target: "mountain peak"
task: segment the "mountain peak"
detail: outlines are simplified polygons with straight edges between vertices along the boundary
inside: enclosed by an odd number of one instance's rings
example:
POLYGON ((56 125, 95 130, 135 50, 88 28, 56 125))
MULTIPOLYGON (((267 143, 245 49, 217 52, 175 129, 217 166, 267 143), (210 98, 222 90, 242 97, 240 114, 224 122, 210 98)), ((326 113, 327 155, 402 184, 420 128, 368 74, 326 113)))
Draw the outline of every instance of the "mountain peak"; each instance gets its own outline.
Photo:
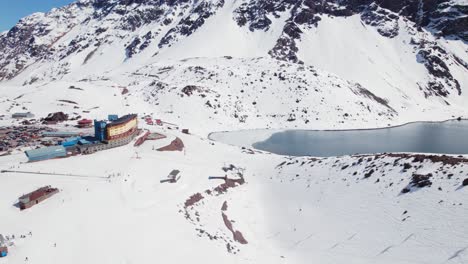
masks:
MULTIPOLYGON (((375 31, 386 39, 398 38, 402 33, 411 36, 397 41, 404 41, 414 52, 413 60, 426 68, 427 76, 416 81, 425 96, 445 96, 462 93, 459 78, 455 76, 446 61, 466 70, 468 64, 463 54, 450 52, 436 40, 440 37, 467 42, 467 6, 460 1, 410 0, 401 1, 341 0, 306 1, 290 0, 280 1, 260 0, 245 0, 241 1, 227 0, 202 1, 188 0, 83 0, 45 14, 34 14, 22 20, 6 34, 0 35, 0 46, 2 54, 0 61, 0 80, 11 80, 26 72, 26 76, 31 74, 31 68, 52 63, 60 71, 52 78, 60 78, 100 57, 106 57, 107 50, 112 50, 114 63, 125 63, 137 58, 165 58, 175 48, 197 39, 196 47, 206 41, 219 45, 210 50, 226 50, 218 54, 224 56, 239 53, 243 56, 266 56, 295 63, 314 63, 303 56, 300 47, 310 33, 320 28, 323 20, 328 17, 343 18, 359 17, 360 23, 370 31, 375 31), (237 51, 218 34, 209 36, 210 41, 191 36, 200 36, 209 32, 222 32, 225 28, 238 33, 233 41, 244 42, 256 35, 266 33, 268 43, 257 55, 251 48, 237 51), (77 58, 82 61, 77 65, 77 58)), ((36 69, 24 84, 47 79, 49 72, 36 69)), ((186 49, 177 49, 176 58, 181 54, 191 57, 199 53, 195 47, 193 55, 188 54, 186 49)))

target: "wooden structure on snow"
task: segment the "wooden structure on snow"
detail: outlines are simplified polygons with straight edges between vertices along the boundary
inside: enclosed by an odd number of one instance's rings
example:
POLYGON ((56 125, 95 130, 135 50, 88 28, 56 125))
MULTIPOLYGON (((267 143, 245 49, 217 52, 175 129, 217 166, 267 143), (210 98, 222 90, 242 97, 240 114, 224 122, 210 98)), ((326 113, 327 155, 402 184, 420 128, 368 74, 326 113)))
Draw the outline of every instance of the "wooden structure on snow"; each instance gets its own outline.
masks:
POLYGON ((181 178, 179 170, 173 170, 168 176, 160 181, 162 183, 168 182, 171 183, 175 183, 181 178))
POLYGON ((60 191, 56 188, 52 188, 51 186, 46 186, 41 188, 40 188, 30 193, 24 195, 19 198, 19 206, 21 210, 24 210, 29 208, 49 198, 60 191))

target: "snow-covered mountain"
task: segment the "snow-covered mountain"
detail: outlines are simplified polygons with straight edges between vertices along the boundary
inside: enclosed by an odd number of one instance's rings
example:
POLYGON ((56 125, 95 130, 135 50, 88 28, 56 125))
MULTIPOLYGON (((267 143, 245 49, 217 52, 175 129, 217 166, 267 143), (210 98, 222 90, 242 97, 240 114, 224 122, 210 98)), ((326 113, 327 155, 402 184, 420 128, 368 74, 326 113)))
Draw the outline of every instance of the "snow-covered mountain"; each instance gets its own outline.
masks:
MULTIPOLYGON (((166 1, 83 0, 45 14, 37 13, 23 19, 14 27, 0 36, 0 80, 9 85, 35 87, 58 80, 74 82, 89 79, 107 79, 126 86, 139 81, 135 74, 143 71, 169 87, 196 85, 195 80, 187 79, 179 83, 175 80, 160 80, 164 77, 150 71, 152 65, 182 65, 187 59, 203 68, 232 57, 236 59, 216 70, 223 75, 231 73, 239 75, 237 68, 254 72, 272 60, 283 61, 276 64, 285 69, 310 66, 334 74, 333 80, 313 95, 329 102, 337 84, 347 82, 355 83, 380 100, 374 103, 385 102, 395 113, 386 119, 378 112, 371 114, 373 119, 383 119, 381 125, 404 121, 410 113, 419 116, 432 108, 448 117, 464 114, 468 82, 467 25, 467 5, 465 1, 408 0, 404 1, 336 0, 312 1, 250 1, 244 0, 190 1, 186 0, 166 1), (328 96, 322 91, 331 91, 328 96), (238 66, 234 62, 246 64, 238 66), (204 58, 197 61, 191 58, 204 58), (126 79, 119 78, 126 74, 126 79)), ((253 98, 261 95, 246 87, 266 87, 266 90, 277 89, 276 83, 265 85, 259 77, 248 82, 235 84, 253 98)), ((276 99, 297 96, 291 93, 298 84, 289 82, 276 99)), ((347 112, 351 112, 346 101, 333 98, 347 112)), ((206 90, 220 89, 219 84, 206 82, 206 90)), ((241 108, 249 109, 251 102, 240 100, 241 108)), ((154 93, 154 89, 147 85, 142 94, 154 93)), ((197 74, 197 66, 184 70, 192 72, 186 76, 197 74)), ((314 82, 315 76, 302 77, 307 82, 314 82)), ((367 98, 354 97, 351 101, 359 103, 367 98)), ((287 119, 274 121, 283 126, 287 119)), ((315 110, 321 112, 321 108, 314 103, 315 110)), ((157 91, 167 93, 169 89, 157 91)), ((227 115, 234 116, 235 110, 227 115)), ((272 113, 258 113, 264 116, 272 113)), ((313 116, 303 118, 311 120, 313 116)))
MULTIPOLYGON (((30 163, 22 152, 30 146, 0 156, 0 233, 9 237, 10 253, 0 264, 17 263, 208 263, 433 264, 468 263, 468 229, 465 223, 467 214, 468 156, 406 154, 400 153, 321 158, 305 157, 284 157, 251 149, 231 146, 209 140, 205 136, 212 131, 266 128, 333 129, 383 127, 418 120, 441 120, 468 115, 468 4, 465 0, 138 0, 82 0, 45 14, 37 13, 23 19, 9 31, 0 33, 0 126, 19 123, 10 117, 10 113, 31 111, 39 118, 60 110, 74 118, 104 119, 110 113, 148 115, 176 125, 152 126, 140 122, 141 128, 167 135, 165 139, 147 142, 139 148, 129 145, 88 155, 30 163), (60 188, 60 193, 26 211, 20 211, 14 205, 20 195, 46 185, 60 188), (180 152, 156 152, 177 137, 184 142, 185 150, 180 152), (182 177, 176 184, 160 183, 174 169, 180 170, 182 177), (237 180, 208 180, 209 175, 237 180), (181 133, 176 127, 190 129, 190 135, 181 133)), ((271 132, 255 130, 253 141, 271 132)), ((58 129, 69 129, 77 120, 58 125, 58 129)), ((230 143, 246 140, 229 133, 230 143)))

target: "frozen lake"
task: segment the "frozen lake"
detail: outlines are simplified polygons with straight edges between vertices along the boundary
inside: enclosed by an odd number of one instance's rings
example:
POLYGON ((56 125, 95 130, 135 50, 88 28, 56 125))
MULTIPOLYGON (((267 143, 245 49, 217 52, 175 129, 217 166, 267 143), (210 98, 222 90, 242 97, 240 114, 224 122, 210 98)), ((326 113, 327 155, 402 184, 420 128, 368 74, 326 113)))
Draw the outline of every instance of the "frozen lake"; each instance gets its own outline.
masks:
POLYGON ((210 137, 221 142, 243 146, 250 145, 257 149, 282 155, 297 156, 315 156, 320 157, 391 152, 441 153, 446 154, 468 154, 468 121, 448 121, 440 123, 414 123, 398 127, 367 130, 325 131, 301 130, 289 130, 278 132, 272 132, 266 137, 266 130, 249 131, 224 132, 222 136, 215 134, 210 137), (259 133, 258 140, 253 144, 252 139, 256 138, 255 133, 259 133), (245 137, 245 142, 241 141, 245 137))

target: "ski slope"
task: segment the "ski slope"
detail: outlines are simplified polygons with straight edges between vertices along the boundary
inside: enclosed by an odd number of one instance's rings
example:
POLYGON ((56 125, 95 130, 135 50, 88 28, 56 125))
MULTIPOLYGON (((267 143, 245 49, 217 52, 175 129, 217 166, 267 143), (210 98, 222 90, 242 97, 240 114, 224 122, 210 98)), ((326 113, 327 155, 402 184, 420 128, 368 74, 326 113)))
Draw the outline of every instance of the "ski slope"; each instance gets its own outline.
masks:
POLYGON ((466 263, 468 255, 465 250, 468 231, 464 225, 467 209, 464 199, 467 189, 460 188, 461 180, 468 177, 465 162, 452 166, 426 161, 421 164, 413 163, 411 158, 398 159, 390 157, 369 160, 356 164, 361 157, 342 157, 317 160, 310 158, 291 159, 265 153, 247 151, 172 131, 160 131, 172 135, 163 141, 147 142, 138 150, 131 145, 87 156, 25 164, 23 154, 1 157, 1 169, 63 173, 107 177, 103 178, 75 178, 71 177, 2 173, 0 180, 3 190, 0 194, 1 225, 3 235, 16 235, 8 258, 1 259, 0 263, 21 263, 27 257, 30 263, 150 263, 155 261, 169 263, 193 262, 256 263, 330 263, 466 263), (60 189, 60 193, 28 210, 22 211, 12 205, 20 195, 43 185, 51 185, 60 189), (230 164, 243 169, 246 183, 218 195, 209 195, 204 191, 211 190, 223 181, 207 180, 209 176, 235 175, 220 169, 230 164), (401 194, 414 172, 435 174, 432 186, 401 194), (168 144, 175 136, 180 137, 187 147, 184 152, 157 152, 152 149, 168 144), (235 241, 221 218, 224 211, 232 221, 235 229, 241 231, 248 243, 243 245, 235 241), (175 184, 159 183, 160 179, 174 169, 181 169, 181 180, 175 184), (203 193, 204 199, 187 208, 183 204, 195 193, 203 193), (376 172, 368 179, 363 178, 373 164, 377 167, 376 172), (416 165, 407 171, 402 170, 404 162, 416 165), (228 210, 221 211, 225 201, 228 210), (207 234, 217 237, 210 239, 207 234))
MULTIPOLYGON (((72 118, 103 119, 109 114, 135 113, 177 125, 160 127, 147 126, 142 119, 139 127, 167 135, 166 139, 146 142, 139 148, 130 145, 85 156, 28 164, 24 151, 32 146, 14 150, 11 155, 0 156, 0 170, 32 172, 27 174, 0 173, 0 233, 10 238, 9 256, 0 260, 0 264, 32 263, 36 264, 91 263, 108 264, 182 263, 413 264, 468 264, 467 187, 462 187, 463 180, 468 178, 468 156, 423 156, 408 154, 333 157, 321 159, 310 157, 285 157, 250 149, 250 145, 284 129, 355 129, 385 127, 416 121, 437 121, 467 116, 468 54, 465 41, 443 34, 428 26, 421 28, 404 14, 389 12, 382 18, 382 8, 360 10, 346 1, 321 1, 321 9, 311 10, 312 1, 250 1, 246 0, 186 1, 105 1, 83 0, 69 6, 24 18, 11 33, 0 33, 0 126, 20 125, 21 120, 11 119, 13 113, 31 111, 39 119, 60 110, 72 118), (28 210, 20 211, 15 205, 19 196, 46 185, 60 188, 60 193, 28 210), (180 152, 159 152, 154 150, 169 144, 177 137, 184 142, 185 150, 180 152), (216 134, 215 138, 233 145, 208 140, 209 133, 250 129, 247 137, 216 134), (181 179, 175 184, 159 182, 173 170, 181 170, 181 179), (417 175, 429 177, 431 184, 420 188, 410 185, 417 175), (179 133, 182 128, 190 129, 191 135, 179 133), (224 175, 237 181, 222 181, 224 175), (339 14, 346 9, 351 13, 339 14)), ((77 121, 65 121, 54 128, 70 131, 77 121)), ((449 4, 463 6, 464 2, 456 0, 449 4)))

